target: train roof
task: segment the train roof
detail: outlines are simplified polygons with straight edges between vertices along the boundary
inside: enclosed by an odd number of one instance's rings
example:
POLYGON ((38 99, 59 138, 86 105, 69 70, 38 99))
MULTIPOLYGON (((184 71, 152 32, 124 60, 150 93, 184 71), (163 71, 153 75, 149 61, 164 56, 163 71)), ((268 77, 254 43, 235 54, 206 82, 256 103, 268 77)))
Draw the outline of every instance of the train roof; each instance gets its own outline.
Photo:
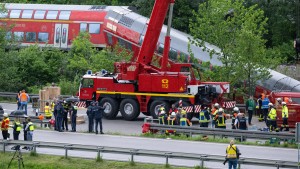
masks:
MULTIPOLYGON (((122 12, 113 10, 107 12, 106 18, 111 20, 117 23, 127 27, 139 33, 144 36, 147 30, 146 23, 148 23, 149 19, 149 18, 143 16, 131 11, 126 12, 122 12)), ((186 54, 188 54, 188 46, 189 38, 194 39, 189 35, 185 33, 172 28, 171 31, 171 47, 182 52, 186 54)), ((214 55, 210 56, 208 52, 202 50, 204 49, 202 48, 191 44, 191 48, 194 54, 194 56, 202 61, 208 61, 213 65, 221 66, 222 62, 219 60, 217 55, 214 55)), ((167 30, 167 26, 165 24, 163 27, 158 41, 159 41, 160 44, 164 44, 164 41, 167 30)), ((220 52, 220 49, 217 47, 208 43, 205 43, 207 48, 220 52)))
POLYGON ((5 3, 5 8, 9 10, 14 9, 23 9, 42 10, 68 10, 91 11, 106 11, 113 10, 128 11, 132 11, 128 9, 128 6, 114 6, 96 5, 68 5, 50 4, 30 4, 12 3, 5 3))

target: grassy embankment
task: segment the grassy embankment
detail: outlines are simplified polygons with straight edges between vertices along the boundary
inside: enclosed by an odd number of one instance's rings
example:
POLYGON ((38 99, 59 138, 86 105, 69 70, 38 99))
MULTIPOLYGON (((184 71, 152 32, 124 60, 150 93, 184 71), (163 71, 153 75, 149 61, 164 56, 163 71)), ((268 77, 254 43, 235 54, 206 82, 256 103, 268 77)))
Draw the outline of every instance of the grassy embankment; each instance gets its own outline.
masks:
MULTIPOLYGON (((142 169, 140 168, 147 169, 166 169, 164 168, 173 169, 171 168, 178 169, 189 169, 185 167, 177 167, 161 165, 151 164, 136 163, 126 162, 111 161, 99 159, 97 160, 78 158, 65 158, 60 156, 44 155, 31 155, 28 153, 23 153, 23 157, 25 168, 36 169, 89 169, 87 168, 97 169, 142 169)), ((13 153, 0 153, 0 168, 7 168, 10 161, 13 156, 13 153)), ((10 169, 18 169, 18 161, 13 159, 10 169)), ((201 169, 198 165, 195 169, 201 169)))

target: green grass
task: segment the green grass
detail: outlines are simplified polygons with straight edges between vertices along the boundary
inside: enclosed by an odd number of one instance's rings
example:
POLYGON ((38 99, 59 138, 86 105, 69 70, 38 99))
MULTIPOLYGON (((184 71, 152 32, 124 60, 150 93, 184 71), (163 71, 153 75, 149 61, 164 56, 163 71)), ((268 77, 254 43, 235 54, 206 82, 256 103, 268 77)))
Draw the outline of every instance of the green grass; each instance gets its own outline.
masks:
MULTIPOLYGON (((96 169, 121 169, 119 168, 126 169, 141 169, 139 168, 148 169, 166 169, 165 165, 148 164, 127 162, 122 162, 103 160, 101 162, 97 162, 95 159, 69 158, 65 159, 64 157, 51 155, 45 155, 31 156, 27 153, 23 153, 23 157, 25 168, 36 169, 85 169, 89 168, 96 169)), ((13 156, 13 153, 0 153, 0 168, 6 169, 10 161, 13 156)), ((18 161, 13 159, 10 169, 18 169, 18 161)), ((169 169, 188 169, 185 167, 180 167, 168 166, 169 169)))

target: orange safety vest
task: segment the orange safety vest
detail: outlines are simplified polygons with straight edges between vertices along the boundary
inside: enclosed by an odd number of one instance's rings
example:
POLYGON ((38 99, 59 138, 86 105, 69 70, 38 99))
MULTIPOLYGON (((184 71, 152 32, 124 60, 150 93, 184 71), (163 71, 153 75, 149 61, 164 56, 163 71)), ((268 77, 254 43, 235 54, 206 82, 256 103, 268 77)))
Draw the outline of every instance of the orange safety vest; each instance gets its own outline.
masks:
POLYGON ((28 100, 27 94, 25 93, 21 93, 19 97, 20 97, 20 101, 23 102, 27 102, 28 100))
POLYGON ((10 122, 9 118, 4 119, 2 121, 1 128, 2 132, 4 130, 8 130, 9 126, 9 122, 10 122))

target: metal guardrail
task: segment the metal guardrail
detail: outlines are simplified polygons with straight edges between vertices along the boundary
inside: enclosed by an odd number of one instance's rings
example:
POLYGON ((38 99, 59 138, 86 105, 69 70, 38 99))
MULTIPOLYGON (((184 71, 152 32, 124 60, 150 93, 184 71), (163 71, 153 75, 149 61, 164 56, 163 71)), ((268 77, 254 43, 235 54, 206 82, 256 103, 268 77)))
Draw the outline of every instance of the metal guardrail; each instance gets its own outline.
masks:
MULTIPOLYGON (((69 157, 68 156, 68 151, 73 150, 83 151, 96 152, 97 154, 97 158, 101 158, 101 153, 109 153, 129 155, 131 156, 130 160, 134 163, 134 156, 144 156, 157 157, 161 157, 166 159, 166 165, 169 165, 169 158, 177 159, 196 160, 200 162, 200 166, 204 168, 204 162, 207 161, 218 162, 222 162, 225 160, 225 156, 213 155, 204 154, 186 153, 177 152, 161 151, 141 149, 122 148, 118 147, 94 146, 90 145, 70 144, 65 143, 43 142, 39 142, 17 141, 13 141, 1 140, 0 143, 3 147, 3 152, 6 153, 6 146, 11 145, 15 145, 28 146, 32 147, 32 152, 36 153, 37 148, 46 148, 61 149, 65 150, 65 158, 69 157)), ((280 167, 297 168, 298 165, 297 162, 290 161, 274 160, 265 159, 247 158, 240 158, 238 164, 240 169, 242 164, 260 166, 264 166, 275 167, 279 169, 280 167)))
POLYGON ((274 133, 259 131, 236 130, 230 129, 209 128, 201 127, 186 126, 166 125, 156 124, 154 123, 149 123, 150 125, 150 130, 156 130, 161 131, 172 130, 177 132, 175 133, 179 133, 188 134, 191 136, 194 134, 209 135, 215 136, 228 137, 241 138, 242 141, 246 138, 264 139, 267 140, 272 138, 276 138, 282 140, 291 140, 295 139, 295 134, 287 133, 280 133, 278 132, 274 133))
MULTIPOLYGON (((0 97, 11 97, 15 98, 17 94, 18 93, 8 92, 0 92, 0 97)), ((37 94, 27 94, 31 97, 39 97, 39 95, 37 94)), ((66 98, 73 97, 70 95, 60 95, 61 97, 66 98)))
MULTIPOLYGON (((49 120, 41 120, 37 118, 39 117, 34 116, 30 116, 31 122, 35 124, 40 124, 41 129, 44 125, 45 124, 49 124, 49 120)), ((13 121, 15 117, 13 116, 9 116, 9 118, 12 122, 13 121)), ((26 119, 23 117, 19 117, 20 120, 23 121, 26 119)), ((3 115, 0 115, 0 119, 3 119, 3 115)), ((51 128, 51 125, 50 126, 51 128)))

